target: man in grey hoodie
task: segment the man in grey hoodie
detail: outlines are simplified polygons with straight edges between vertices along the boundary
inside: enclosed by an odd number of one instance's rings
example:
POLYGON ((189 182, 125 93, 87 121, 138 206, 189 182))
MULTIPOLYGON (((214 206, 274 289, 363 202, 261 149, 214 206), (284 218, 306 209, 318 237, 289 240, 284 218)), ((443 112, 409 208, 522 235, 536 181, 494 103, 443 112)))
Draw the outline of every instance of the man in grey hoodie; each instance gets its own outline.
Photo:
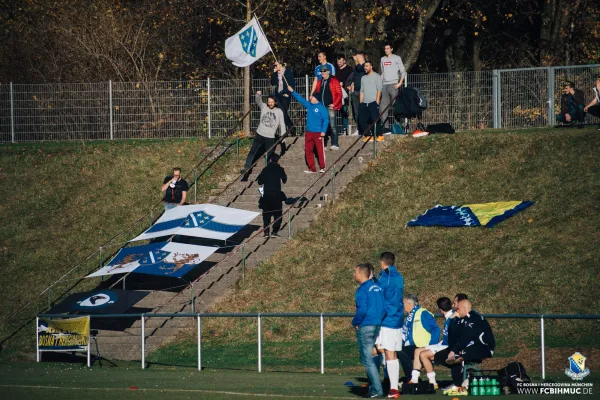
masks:
POLYGON ((256 132, 250 151, 247 156, 244 168, 239 172, 244 174, 242 181, 247 181, 252 169, 250 168, 254 162, 270 149, 268 156, 269 158, 274 149, 271 149, 275 142, 275 133, 279 127, 282 136, 286 131, 284 115, 281 109, 277 107, 275 97, 269 96, 266 105, 262 100, 261 96, 262 92, 257 90, 255 98, 256 103, 260 108, 261 112, 259 125, 256 132))
MULTIPOLYGON (((384 48, 385 56, 381 58, 381 62, 380 67, 383 84, 380 108, 383 111, 386 107, 392 103, 404 81, 406 76, 406 70, 401 58, 397 55, 393 54, 393 49, 390 44, 386 44, 384 48)), ((390 124, 388 120, 392 106, 383 113, 381 120, 384 127, 390 127, 390 124)))

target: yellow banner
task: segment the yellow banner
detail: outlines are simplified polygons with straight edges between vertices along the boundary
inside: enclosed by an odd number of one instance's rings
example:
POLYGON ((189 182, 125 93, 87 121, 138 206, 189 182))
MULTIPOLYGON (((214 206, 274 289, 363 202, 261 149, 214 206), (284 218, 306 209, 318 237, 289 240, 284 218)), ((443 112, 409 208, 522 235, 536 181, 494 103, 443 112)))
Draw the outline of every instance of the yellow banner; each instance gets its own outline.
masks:
POLYGON ((89 342, 90 326, 90 316, 82 317, 64 319, 38 319, 38 344, 40 350, 83 350, 87 348, 89 342))

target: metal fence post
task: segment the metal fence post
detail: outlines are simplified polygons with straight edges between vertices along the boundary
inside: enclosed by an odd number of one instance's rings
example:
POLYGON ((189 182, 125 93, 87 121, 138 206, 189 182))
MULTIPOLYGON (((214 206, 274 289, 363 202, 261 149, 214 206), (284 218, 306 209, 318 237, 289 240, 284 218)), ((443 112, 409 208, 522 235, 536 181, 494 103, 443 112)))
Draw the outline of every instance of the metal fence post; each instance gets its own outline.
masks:
POLYGON ((261 323, 262 321, 260 313, 258 315, 258 372, 262 372, 262 352, 261 323))
POLYGON ((320 319, 320 352, 321 370, 321 374, 324 374, 325 369, 324 358, 324 318, 322 313, 321 312, 320 319))
POLYGON ((41 360, 39 346, 39 331, 38 333, 39 325, 39 317, 36 316, 36 327, 35 325, 36 331, 36 361, 39 363, 41 360))
POLYGON ((197 205, 197 168, 195 168, 194 171, 194 195, 195 201, 194 201, 197 205))
POLYGON ((308 101, 309 93, 309 76, 307 75, 305 75, 305 97, 308 101))
POLYGON ((499 120, 499 93, 500 89, 499 80, 499 70, 493 70, 492 79, 492 98, 493 124, 493 128, 496 129, 500 127, 499 120))
POLYGON ((142 369, 145 369, 145 316, 143 313, 142 317, 141 322, 141 326, 142 346, 142 355, 141 359, 142 365, 142 369))
POLYGON ((291 227, 291 213, 288 209, 287 215, 288 219, 288 224, 287 222, 288 228, 288 239, 290 239, 292 238, 291 227))
POLYGON ((542 315, 540 319, 540 325, 541 345, 541 354, 542 374, 542 379, 546 380, 545 379, 545 344, 544 323, 544 316, 542 315))
POLYGON ((193 286, 193 282, 192 284, 191 282, 190 287, 191 305, 192 313, 195 313, 195 300, 193 286))
POLYGON ((243 282, 245 282, 245 245, 242 245, 242 274, 243 282))
POLYGON ((16 143, 15 139, 14 118, 14 99, 13 84, 14 83, 10 82, 10 111, 11 131, 11 139, 12 143, 16 143))
POLYGON ((113 121, 113 106, 112 85, 112 80, 109 80, 109 115, 110 135, 110 140, 114 140, 113 121))
POLYGON ((210 78, 207 78, 207 109, 208 129, 208 137, 210 138, 212 137, 211 132, 211 93, 210 78))
POLYGON ((336 202, 335 201, 335 185, 336 169, 336 165, 334 162, 332 170, 333 175, 332 178, 332 203, 336 202))
POLYGON ((198 363, 198 370, 200 371, 202 370, 201 355, 201 318, 198 314, 197 319, 197 343, 198 347, 197 351, 198 363))
POLYGON ((551 126, 555 125, 555 103, 554 99, 555 95, 555 69, 552 67, 548 67, 548 121, 548 125, 551 126))

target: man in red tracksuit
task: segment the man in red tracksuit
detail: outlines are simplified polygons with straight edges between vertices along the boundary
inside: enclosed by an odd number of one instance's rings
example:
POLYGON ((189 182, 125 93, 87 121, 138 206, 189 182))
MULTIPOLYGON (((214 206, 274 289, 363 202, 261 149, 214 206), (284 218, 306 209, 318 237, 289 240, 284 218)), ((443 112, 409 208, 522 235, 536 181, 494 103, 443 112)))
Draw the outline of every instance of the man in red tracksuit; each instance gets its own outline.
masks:
MULTIPOLYGON (((335 77, 330 76, 330 69, 328 65, 323 65, 321 69, 322 78, 317 81, 315 91, 313 95, 326 107, 329 115, 329 125, 331 140, 331 145, 330 150, 338 150, 339 146, 337 125, 336 112, 340 110, 343 106, 342 91, 339 80, 335 77)), ((327 144, 327 136, 326 134, 324 145, 326 148, 327 144)))
POLYGON ((319 173, 324 173, 326 168, 325 164, 324 147, 323 140, 329 124, 329 114, 326 107, 314 96, 309 96, 309 102, 291 88, 293 87, 288 86, 288 91, 291 92, 295 99, 307 109, 307 117, 305 139, 305 151, 306 161, 309 168, 305 173, 315 173, 317 172, 314 160, 313 150, 316 148, 320 170, 319 173))

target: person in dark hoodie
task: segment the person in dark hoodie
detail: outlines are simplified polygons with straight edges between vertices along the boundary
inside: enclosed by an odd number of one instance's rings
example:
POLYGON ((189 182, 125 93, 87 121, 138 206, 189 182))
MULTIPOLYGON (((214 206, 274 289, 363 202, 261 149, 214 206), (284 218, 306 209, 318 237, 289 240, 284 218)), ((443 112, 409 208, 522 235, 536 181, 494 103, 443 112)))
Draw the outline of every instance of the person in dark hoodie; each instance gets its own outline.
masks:
POLYGON ((280 229, 282 221, 282 202, 285 198, 280 185, 287 183, 287 176, 284 169, 278 164, 279 156, 273 152, 270 157, 269 164, 262 170, 257 179, 257 183, 262 187, 261 193, 261 197, 259 201, 259 206, 263 211, 263 228, 265 237, 279 237, 278 233, 280 229), (272 227, 272 231, 269 235, 269 226, 272 220, 274 221, 272 227))
POLYGON ((480 362, 485 359, 492 357, 495 349, 495 338, 489 324, 485 318, 472 309, 472 303, 468 300, 463 300, 459 302, 457 312, 459 319, 457 322, 457 326, 448 338, 449 347, 448 345, 449 352, 445 364, 451 368, 451 372, 456 369, 461 373, 452 373, 454 388, 450 387, 445 389, 446 392, 452 392, 452 390, 457 390, 459 385, 465 386, 465 382, 458 382, 454 377, 462 376, 463 362, 480 362))
POLYGON ((354 271, 354 279, 360 285, 355 292, 355 300, 356 310, 354 318, 352 320, 352 326, 356 329, 357 340, 359 348, 361 362, 365 368, 370 384, 367 397, 383 397, 383 390, 380 379, 379 372, 373 359, 372 352, 385 312, 383 291, 370 277, 372 266, 367 263, 356 265, 354 271))
POLYGON ((556 120, 563 123, 570 124, 577 121, 582 122, 585 116, 584 109, 585 105, 583 92, 580 90, 575 88, 573 82, 567 81, 564 87, 564 92, 561 96, 561 113, 556 115, 556 120))
POLYGON ((404 280, 402 275, 397 269, 395 265, 395 255, 390 252, 383 252, 380 257, 381 272, 378 279, 378 285, 382 288, 384 295, 386 312, 376 344, 379 349, 384 349, 386 367, 388 376, 390 381, 390 389, 388 398, 400 398, 399 383, 400 364, 397 356, 397 352, 402 350, 402 328, 404 319, 403 310, 403 298, 404 280))
POLYGON ((324 150, 324 137, 330 122, 328 110, 316 97, 311 95, 307 101, 300 95, 289 85, 288 89, 299 103, 307 109, 305 141, 305 152, 306 162, 309 169, 304 173, 315 173, 317 172, 314 160, 314 150, 316 149, 320 169, 319 172, 324 173, 326 168, 324 150))

